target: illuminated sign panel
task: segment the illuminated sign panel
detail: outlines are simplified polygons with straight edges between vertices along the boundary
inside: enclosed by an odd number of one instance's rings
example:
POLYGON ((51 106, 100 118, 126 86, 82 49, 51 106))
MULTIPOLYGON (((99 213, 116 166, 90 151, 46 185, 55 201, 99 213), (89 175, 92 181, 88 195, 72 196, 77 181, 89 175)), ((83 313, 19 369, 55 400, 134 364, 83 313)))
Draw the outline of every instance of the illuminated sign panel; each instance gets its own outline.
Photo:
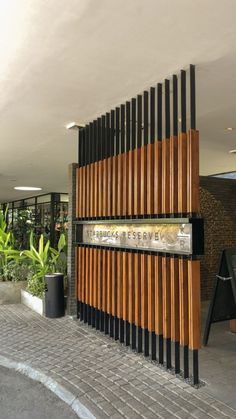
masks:
POLYGON ((192 224, 188 222, 175 222, 168 220, 161 220, 149 219, 147 220, 116 220, 92 221, 80 223, 80 243, 89 245, 113 247, 142 250, 190 255, 192 252, 192 224))

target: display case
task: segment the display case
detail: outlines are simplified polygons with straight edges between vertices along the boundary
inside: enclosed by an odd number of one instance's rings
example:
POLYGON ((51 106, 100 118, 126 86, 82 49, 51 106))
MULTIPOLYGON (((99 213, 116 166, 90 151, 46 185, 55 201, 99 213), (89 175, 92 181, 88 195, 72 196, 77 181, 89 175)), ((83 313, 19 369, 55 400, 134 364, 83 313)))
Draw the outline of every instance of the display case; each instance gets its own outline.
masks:
POLYGON ((50 193, 5 203, 1 205, 2 209, 8 207, 8 211, 7 218, 9 230, 13 231, 17 244, 16 242, 18 248, 24 248, 28 246, 28 239, 30 231, 34 231, 36 237, 38 237, 42 234, 44 234, 45 238, 49 239, 52 247, 55 247, 59 238, 61 232, 66 233, 68 228, 68 194, 62 193, 50 193))

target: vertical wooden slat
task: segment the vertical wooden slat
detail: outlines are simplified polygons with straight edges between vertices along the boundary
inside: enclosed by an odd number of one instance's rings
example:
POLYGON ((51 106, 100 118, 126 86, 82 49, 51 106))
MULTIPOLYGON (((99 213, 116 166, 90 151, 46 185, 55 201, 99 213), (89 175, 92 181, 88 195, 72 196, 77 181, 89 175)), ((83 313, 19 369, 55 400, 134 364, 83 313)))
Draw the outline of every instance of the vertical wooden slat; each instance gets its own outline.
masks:
POLYGON ((94 280, 94 276, 93 255, 93 248, 89 248, 89 305, 92 306, 93 306, 93 292, 94 280))
POLYGON ((93 286, 93 307, 98 308, 98 275, 97 277, 98 269, 98 261, 97 259, 98 253, 97 249, 93 249, 93 286))
POLYGON ((189 341, 188 317, 188 269, 187 262, 184 258, 180 258, 182 259, 179 259, 179 294, 180 316, 180 343, 183 347, 184 346, 188 345, 189 341))
POLYGON ((177 342, 179 342, 179 337, 180 333, 179 330, 180 326, 179 307, 179 262, 177 258, 171 256, 170 261, 170 269, 171 291, 171 337, 172 341, 177 342))
POLYGON ((118 304, 117 297, 117 252, 115 251, 110 252, 112 253, 111 258, 112 256, 112 274, 111 293, 111 313, 113 316, 117 316, 117 308, 118 304))
POLYGON ((130 324, 134 324, 135 320, 135 293, 134 274, 134 254, 130 252, 128 254, 128 282, 129 306, 129 314, 128 319, 130 323, 130 324))
POLYGON ((148 328, 148 294, 147 273, 147 255, 145 254, 141 254, 141 326, 144 330, 148 328))
POLYGON ((76 262, 77 270, 77 297, 78 301, 81 301, 81 295, 82 297, 81 289, 82 291, 81 276, 82 278, 81 271, 82 267, 81 252, 81 247, 78 247, 77 252, 77 258, 76 262))
POLYGON ((188 290, 189 312, 189 345, 192 350, 198 349, 201 347, 200 338, 201 340, 200 331, 200 324, 201 326, 200 319, 200 260, 188 260, 188 290))
POLYGON ((102 250, 102 273, 103 271, 102 278, 102 308, 103 312, 106 312, 107 306, 107 264, 107 250, 102 250))
POLYGON ((147 268, 148 288, 148 330, 151 332, 155 331, 155 256, 153 255, 148 255, 147 258, 147 268))
POLYGON ((106 269, 107 267, 106 273, 106 277, 107 295, 107 299, 106 312, 110 314, 111 314, 112 302, 112 253, 114 253, 110 250, 107 250, 106 269))
POLYGON ((129 310, 129 303, 128 284, 128 254, 127 252, 123 252, 123 259, 122 257, 123 266, 122 270, 123 276, 123 318, 124 320, 128 320, 129 310))
POLYGON ((102 262, 102 251, 101 249, 97 249, 97 307, 100 311, 102 308, 102 291, 103 293, 102 286, 103 271, 102 262))
POLYGON ((155 194, 154 187, 154 145, 152 144, 148 144, 146 149, 147 157, 147 214, 153 214, 154 210, 154 192, 155 194))
POLYGON ((123 154, 119 154, 117 157, 117 215, 120 216, 122 215, 123 211, 123 190, 122 186, 123 180, 123 154))
POLYGON ((155 331, 157 335, 162 335, 163 333, 163 300, 162 279, 162 257, 156 255, 155 260, 155 331))
POLYGON ((141 327, 141 256, 139 253, 135 253, 134 256, 134 266, 133 270, 135 285, 135 322, 136 326, 141 327))
POLYGON ((86 281, 85 272, 85 248, 83 247, 79 248, 81 249, 81 300, 84 304, 86 300, 85 293, 85 285, 86 287, 85 279, 86 281))
POLYGON ((141 177, 140 173, 141 155, 141 148, 137 148, 133 150, 133 170, 134 198, 133 215, 137 215, 141 214, 141 208, 140 210, 141 205, 140 188, 141 177))
POLYGON ((87 246, 85 249, 85 279, 86 277, 85 286, 85 300, 86 304, 89 304, 90 296, 90 268, 89 270, 90 266, 89 250, 90 250, 87 246))
POLYGON ((140 210, 141 214, 145 215, 147 212, 147 189, 146 191, 147 183, 147 169, 146 171, 147 165, 147 159, 146 146, 143 146, 140 151, 140 210))
POLYGON ((168 257, 163 257, 162 260, 162 276, 163 298, 163 335, 166 339, 171 337, 171 297, 170 276, 170 258, 168 257))
POLYGON ((120 251, 118 251, 117 254, 117 317, 121 319, 123 316, 123 253, 120 251))
POLYGON ((186 133, 180 133, 178 136, 178 213, 182 214, 186 214, 187 212, 187 137, 186 133))
POLYGON ((170 213, 173 214, 177 214, 178 212, 178 137, 176 136, 171 136, 170 141, 170 213))

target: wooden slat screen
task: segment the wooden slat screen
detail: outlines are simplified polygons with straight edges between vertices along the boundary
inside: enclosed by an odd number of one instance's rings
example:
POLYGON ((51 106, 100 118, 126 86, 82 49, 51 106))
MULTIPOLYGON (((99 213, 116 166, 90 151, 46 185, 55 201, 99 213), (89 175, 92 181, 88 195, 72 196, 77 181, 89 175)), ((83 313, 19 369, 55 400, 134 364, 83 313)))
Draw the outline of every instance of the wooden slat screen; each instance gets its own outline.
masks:
MULTIPOLYGON (((80 157, 77 177, 76 216, 78 220, 155 217, 199 217, 199 136, 195 126, 195 115, 191 116, 191 125, 187 130, 186 99, 186 72, 181 70, 181 78, 174 75, 172 80, 165 80, 165 85, 159 84, 128 102, 89 124, 80 133, 80 157), (163 121, 165 130, 161 129, 163 121)), ((80 245, 77 250, 78 300, 81 305, 80 310, 80 318, 108 333, 108 321, 111 335, 130 344, 129 331, 132 335, 138 331, 136 343, 136 333, 132 340, 132 347, 142 351, 170 368, 174 367, 176 373, 180 373, 181 363, 179 358, 181 346, 184 354, 183 368, 185 377, 189 376, 188 349, 195 351, 194 362, 196 362, 196 352, 200 347, 200 265, 198 259, 168 254, 160 254, 80 245), (149 347, 148 333, 151 333, 151 351, 149 347), (155 350, 157 337, 159 342, 157 356, 155 350), (175 362, 171 354, 172 346, 175 351, 175 362)), ((190 67, 190 85, 195 95, 194 74, 194 66, 190 67)), ((194 383, 198 383, 198 365, 193 364, 194 383)))

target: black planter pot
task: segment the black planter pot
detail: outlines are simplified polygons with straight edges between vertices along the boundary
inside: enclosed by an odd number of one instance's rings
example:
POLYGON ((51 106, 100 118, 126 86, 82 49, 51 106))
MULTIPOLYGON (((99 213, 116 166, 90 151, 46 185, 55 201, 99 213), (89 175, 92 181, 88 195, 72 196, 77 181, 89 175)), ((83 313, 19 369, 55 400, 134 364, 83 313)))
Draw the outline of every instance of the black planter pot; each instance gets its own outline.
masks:
POLYGON ((45 294, 45 316, 49 318, 56 318, 63 317, 65 314, 64 291, 64 281, 63 274, 59 273, 55 273, 53 274, 49 274, 45 275, 45 281, 46 285, 45 294))

